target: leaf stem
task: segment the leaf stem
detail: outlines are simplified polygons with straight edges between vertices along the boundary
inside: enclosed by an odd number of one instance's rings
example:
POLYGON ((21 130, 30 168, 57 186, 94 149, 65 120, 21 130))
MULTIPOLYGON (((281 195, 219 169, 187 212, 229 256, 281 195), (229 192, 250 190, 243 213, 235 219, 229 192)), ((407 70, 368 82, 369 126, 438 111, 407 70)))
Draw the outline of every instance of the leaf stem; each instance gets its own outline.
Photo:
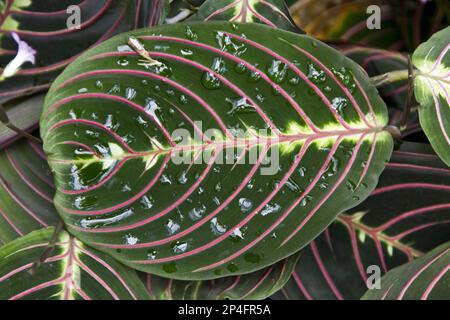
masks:
POLYGON ((0 123, 2 123, 8 128, 13 131, 14 131, 20 136, 34 141, 38 143, 42 143, 42 141, 38 138, 21 129, 13 124, 11 122, 5 110, 1 104, 0 105, 0 123))
POLYGON ((411 57, 412 56, 408 55, 408 87, 407 99, 405 102, 405 108, 404 108, 400 124, 400 130, 403 131, 407 128, 407 124, 408 118, 410 114, 413 101, 413 92, 414 72, 411 57))
POLYGON ((64 228, 64 224, 62 221, 58 221, 56 225, 52 236, 48 244, 45 248, 42 254, 39 259, 39 260, 34 262, 32 268, 31 267, 30 272, 33 276, 34 275, 41 264, 45 262, 52 252, 53 251, 58 239, 59 235, 63 229, 64 228))
POLYGON ((403 70, 397 70, 369 78, 374 86, 379 87, 401 81, 408 80, 409 78, 409 71, 410 70, 407 69, 403 70))

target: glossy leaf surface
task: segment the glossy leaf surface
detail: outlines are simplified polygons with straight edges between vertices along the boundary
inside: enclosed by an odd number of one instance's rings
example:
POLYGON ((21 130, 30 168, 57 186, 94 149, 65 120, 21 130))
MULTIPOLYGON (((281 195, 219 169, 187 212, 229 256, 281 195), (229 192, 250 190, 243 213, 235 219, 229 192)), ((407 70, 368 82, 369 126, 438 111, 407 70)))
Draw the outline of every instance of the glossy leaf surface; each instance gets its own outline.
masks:
POLYGON ((428 145, 404 143, 401 149, 394 152, 392 159, 380 178, 379 186, 366 201, 344 214, 339 215, 336 221, 321 235, 302 251, 301 257, 291 280, 275 298, 280 299, 359 299, 367 289, 367 280, 373 285, 373 275, 376 267, 380 275, 388 271, 423 255, 437 246, 447 241, 450 233, 450 171, 432 151, 428 145))
POLYGON ((450 27, 447 28, 435 34, 431 38, 416 49, 413 56, 413 63, 418 70, 415 77, 414 86, 416 98, 420 104, 419 113, 421 125, 436 152, 447 165, 450 166, 450 27))
POLYGON ((41 123, 41 132, 51 167, 55 172, 57 192, 54 203, 70 230, 85 242, 102 249, 128 265, 146 272, 186 280, 212 278, 247 273, 268 266, 298 251, 327 226, 337 213, 362 201, 376 185, 378 177, 391 153, 393 139, 384 129, 388 120, 385 104, 358 66, 335 50, 307 36, 299 35, 257 24, 209 23, 208 28, 196 23, 137 31, 119 36, 90 51, 64 71, 48 93, 41 123), (130 35, 142 43, 159 66, 144 66, 137 52, 118 52, 130 39, 130 35), (180 140, 174 133, 179 128, 186 129, 193 138, 180 140), (172 161, 181 153, 188 161, 172 161), (267 165, 266 158, 273 159, 274 171, 267 165), (201 134, 215 129, 213 137, 201 134), (262 40, 268 37, 275 39, 268 44, 262 40))
POLYGON ((53 179, 50 172, 42 147, 30 141, 22 140, 0 151, 0 244, 6 243, 14 239, 25 235, 32 231, 56 224, 59 219, 57 212, 53 205, 54 187, 53 179))
POLYGON ((152 299, 159 300, 262 300, 269 297, 283 287, 290 277, 299 257, 299 253, 293 255, 273 265, 258 271, 240 276, 228 277, 206 281, 188 281, 168 279, 148 274, 142 274, 141 276, 152 299))
POLYGON ((40 260, 52 236, 54 229, 49 228, 33 232, 26 236, 18 239, 0 248, 0 299, 17 300, 21 299, 28 300, 122 300, 147 299, 148 296, 143 285, 134 270, 127 268, 108 256, 86 246, 65 232, 61 233, 51 254, 39 266, 33 267, 34 263, 40 260))
POLYGON ((381 289, 377 290, 370 290, 364 295, 362 299, 367 300, 450 300, 450 242, 447 242, 418 259, 397 268, 386 274, 381 280, 381 289))

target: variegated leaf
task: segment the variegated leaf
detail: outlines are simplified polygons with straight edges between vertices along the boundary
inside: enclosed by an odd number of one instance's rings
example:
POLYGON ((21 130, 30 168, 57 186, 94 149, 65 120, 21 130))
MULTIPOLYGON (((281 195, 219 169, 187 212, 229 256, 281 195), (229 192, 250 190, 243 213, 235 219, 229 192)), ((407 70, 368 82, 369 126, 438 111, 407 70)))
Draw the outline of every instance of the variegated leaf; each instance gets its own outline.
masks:
POLYGON ((419 112, 420 122, 424 131, 436 152, 447 165, 450 166, 450 27, 447 28, 433 35, 429 40, 418 47, 414 53, 413 58, 414 66, 418 69, 415 74, 414 87, 416 98, 420 104, 419 112))
POLYGON ((257 24, 209 23, 207 29, 202 22, 137 31, 119 36, 88 52, 66 69, 63 75, 56 80, 48 95, 41 123, 41 133, 50 164, 55 173, 57 191, 55 203, 68 228, 82 240, 109 253, 126 264, 147 272, 185 280, 212 278, 248 273, 268 266, 296 252, 310 241, 330 223, 338 213, 362 201, 372 191, 392 149, 392 137, 385 129, 388 120, 386 107, 374 87, 356 64, 333 49, 312 38, 257 24), (117 50, 131 41, 137 47, 144 46, 148 51, 117 50), (176 131, 184 128, 193 138, 180 141, 176 131), (181 153, 188 161, 172 161, 181 153), (265 44, 267 36, 274 40, 265 44))
POLYGON ((376 283, 374 276, 380 276, 394 268, 421 257, 427 252, 449 240, 450 228, 450 171, 432 151, 429 146, 413 143, 404 143, 401 149, 395 152, 382 175, 378 187, 366 201, 344 214, 339 215, 336 221, 321 235, 302 251, 302 255, 290 281, 274 299, 316 299, 320 300, 331 299, 359 299, 369 287, 376 283))
POLYGON ((148 295, 142 283, 134 270, 128 268, 106 255, 86 246, 64 231, 59 235, 53 249, 50 254, 44 256, 44 261, 37 265, 34 264, 40 261, 51 240, 54 229, 50 228, 36 231, 7 244, 0 248, 0 300, 125 300, 148 299, 148 295))
POLYGON ((255 22, 265 24, 275 28, 279 28, 291 31, 298 32, 299 30, 292 21, 287 7, 284 0, 206 0, 199 8, 197 14, 190 20, 211 21, 216 20, 246 23, 255 22))
POLYGON ((4 149, 0 153, 0 244, 6 243, 14 239, 25 235, 32 231, 56 224, 59 219, 57 212, 53 205, 54 185, 52 177, 42 147, 31 141, 24 140, 4 149))
POLYGON ((266 299, 282 288, 289 279, 298 260, 300 254, 295 254, 271 266, 255 272, 239 276, 229 277, 206 281, 187 281, 164 278, 148 274, 140 274, 152 299, 159 300, 259 300, 266 299))
POLYGON ((386 274, 381 280, 381 288, 376 290, 370 290, 363 296, 362 300, 450 300, 450 242, 447 242, 418 259, 394 269, 386 274))

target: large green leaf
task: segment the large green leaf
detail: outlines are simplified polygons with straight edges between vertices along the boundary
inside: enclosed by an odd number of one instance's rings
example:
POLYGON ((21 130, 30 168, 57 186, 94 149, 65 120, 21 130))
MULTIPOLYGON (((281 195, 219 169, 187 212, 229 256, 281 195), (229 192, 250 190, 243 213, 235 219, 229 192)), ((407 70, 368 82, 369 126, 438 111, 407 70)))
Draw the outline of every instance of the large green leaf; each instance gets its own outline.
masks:
POLYGON ((193 20, 208 21, 218 20, 222 21, 239 22, 243 23, 256 22, 268 25, 272 27, 298 32, 299 30, 293 22, 290 16, 288 8, 284 0, 206 0, 200 7, 196 15, 192 18, 193 20))
MULTIPOLYGON (((302 251, 301 257, 291 280, 275 298, 282 299, 359 299, 367 289, 367 280, 375 273, 369 266, 379 267, 380 275, 418 257, 449 240, 450 228, 450 171, 432 151, 428 145, 412 143, 404 143, 400 150, 394 152, 392 159, 381 176, 379 185, 368 199, 360 205, 339 216, 327 230, 302 251)), ((373 285, 373 278, 369 283, 373 285)))
POLYGON ((134 20, 138 17, 135 13, 135 0, 25 0, 0 0, 0 75, 8 63, 13 59, 17 52, 17 44, 10 35, 14 32, 36 51, 36 65, 26 63, 16 75, 0 82, 0 101, 2 101, 33 92, 47 89, 56 76, 72 61, 81 53, 92 45, 102 42, 114 34, 130 30, 137 24, 134 20), (79 5, 81 22, 80 29, 68 29, 67 22, 72 22, 69 17, 76 11, 66 11, 70 5, 79 5))
MULTIPOLYGON (((13 199, 10 193, 0 194, 0 213, 5 214, 4 221, 0 223, 0 242, 7 242, 32 231, 38 230, 52 222, 57 222, 58 216, 52 204, 41 200, 53 197, 54 191, 49 169, 43 157, 43 152, 40 146, 28 141, 22 141, 4 150, 0 156, 0 170, 14 176, 12 180, 14 186, 24 185, 27 191, 19 193, 28 195, 23 199, 13 199), (29 211, 34 209, 33 215, 19 215, 18 212, 24 211, 24 207, 29 211), (42 181, 46 182, 45 191, 39 188, 42 181), (48 222, 36 223, 35 217, 48 222), (27 208, 23 202, 28 202, 27 208)), ((148 274, 140 273, 151 299, 163 300, 170 299, 178 300, 182 299, 199 300, 208 299, 212 300, 233 299, 265 299, 283 287, 290 277, 300 254, 295 254, 278 263, 259 271, 241 276, 223 278, 216 280, 195 282, 191 281, 172 280, 148 274)))
POLYGON ((84 245, 63 231, 59 236, 50 254, 45 255, 42 263, 35 265, 43 257, 55 229, 49 228, 36 231, 7 244, 0 248, 0 300, 8 299, 15 300, 19 299, 40 300, 52 299, 71 300, 117 300, 148 299, 148 295, 142 283, 134 270, 127 268, 108 256, 84 245))
POLYGON ((6 243, 30 232, 57 223, 58 219, 58 215, 53 205, 54 186, 50 171, 42 147, 30 141, 24 140, 6 148, 0 152, 0 244, 6 243))
POLYGON ((413 58, 414 65, 418 70, 415 77, 414 86, 416 98, 421 105, 419 109, 420 122, 424 131, 436 152, 447 165, 450 166, 450 27, 447 28, 433 35, 429 40, 418 47, 414 53, 413 58))
POLYGON ((211 23, 194 23, 142 30, 118 36, 88 52, 74 63, 56 80, 47 97, 41 122, 41 133, 52 170, 54 169, 57 189, 55 204, 69 229, 83 241, 109 253, 126 264, 147 272, 185 280, 212 278, 248 273, 272 264, 296 252, 310 241, 332 221, 338 213, 360 202, 372 191, 392 149, 392 137, 384 128, 388 120, 386 107, 358 65, 333 49, 311 38, 258 24, 211 23), (128 42, 131 36, 141 42, 161 65, 144 67, 137 53, 116 50, 128 42), (175 129, 185 128, 194 138, 179 141, 175 129), (198 161, 178 164, 172 160, 180 153, 198 161), (235 153, 222 164, 215 160, 223 160, 226 154, 235 153), (266 161, 269 156, 275 169, 271 171, 266 161), (201 133, 216 129, 213 137, 201 133))
POLYGON ((369 290, 361 299, 369 300, 450 300, 450 242, 447 242, 418 259, 397 268, 386 274, 381 280, 381 289, 377 290, 369 290))
POLYGON ((223 300, 227 299, 236 300, 261 300, 269 297, 283 287, 290 277, 299 257, 299 254, 295 254, 273 265, 255 272, 240 276, 226 277, 218 279, 206 281, 187 281, 164 278, 149 274, 140 274, 152 299, 159 300, 223 300))

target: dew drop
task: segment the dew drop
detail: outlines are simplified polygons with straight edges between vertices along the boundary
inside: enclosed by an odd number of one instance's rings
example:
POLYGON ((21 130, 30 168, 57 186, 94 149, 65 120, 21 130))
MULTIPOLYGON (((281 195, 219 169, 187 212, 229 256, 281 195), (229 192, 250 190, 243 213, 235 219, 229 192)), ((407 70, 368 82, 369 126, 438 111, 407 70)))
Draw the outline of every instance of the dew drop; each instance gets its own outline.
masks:
POLYGON ((180 225, 173 221, 174 220, 168 219, 170 220, 165 225, 167 230, 170 236, 174 234, 180 229, 180 225))
POLYGON ((239 206, 241 210, 241 212, 246 213, 250 211, 252 209, 253 205, 252 201, 247 198, 240 198, 239 201, 239 206))
POLYGON ((273 60, 270 65, 267 69, 269 77, 276 83, 282 83, 286 78, 288 68, 286 64, 278 60, 273 60))
POLYGON ((265 216, 274 213, 278 212, 281 208, 282 207, 278 204, 277 203, 273 204, 269 203, 263 209, 260 214, 263 216, 265 216))
POLYGON ((175 253, 177 254, 182 253, 186 251, 188 247, 188 243, 186 242, 178 242, 177 240, 177 242, 172 248, 174 252, 175 253))
POLYGON ((206 211, 206 207, 203 205, 197 208, 194 208, 189 211, 189 216, 193 221, 197 221, 203 217, 203 215, 206 211))
POLYGON ((130 234, 128 234, 124 236, 126 246, 127 245, 136 245, 134 244, 138 243, 139 239, 136 237, 130 234))
POLYGON ((163 267, 162 267, 165 272, 171 274, 169 273, 173 273, 177 271, 178 271, 176 263, 172 262, 166 264, 164 264, 163 267))
POLYGON ((216 235, 220 235, 226 232, 227 230, 225 226, 219 223, 217 218, 216 217, 212 219, 210 225, 212 232, 216 235))
POLYGON ((117 64, 120 66, 128 66, 129 64, 129 60, 125 57, 121 57, 117 60, 117 64))

